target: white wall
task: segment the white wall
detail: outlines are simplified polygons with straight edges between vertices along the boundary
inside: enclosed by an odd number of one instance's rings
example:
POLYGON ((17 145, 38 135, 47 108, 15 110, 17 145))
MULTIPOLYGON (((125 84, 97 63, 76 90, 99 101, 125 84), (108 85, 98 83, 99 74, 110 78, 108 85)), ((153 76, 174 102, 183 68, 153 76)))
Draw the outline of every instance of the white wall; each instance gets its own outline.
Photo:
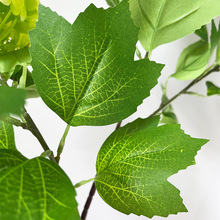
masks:
MULTIPOLYGON (((219 125, 220 123, 220 97, 212 97, 206 98, 183 95, 173 102, 173 106, 177 115, 182 128, 187 133, 194 137, 211 139, 210 142, 203 147, 196 157, 197 165, 190 167, 186 170, 181 171, 169 178, 169 181, 181 190, 181 195, 185 204, 189 211, 188 213, 181 213, 177 215, 171 215, 167 218, 153 217, 153 220, 219 220, 220 192, 220 145, 219 125)), ((74 184, 80 181, 94 177, 95 173, 95 162, 98 151, 103 142, 114 129, 115 125, 100 127, 72 127, 69 133, 64 151, 61 157, 60 165, 69 176, 74 184)), ((28 100, 27 108, 52 150, 56 151, 57 146, 65 128, 65 123, 42 102, 41 99, 28 100)), ((164 82, 167 76, 174 72, 177 59, 182 49, 191 42, 197 39, 195 36, 190 36, 175 42, 158 47, 152 54, 152 59, 158 62, 166 64, 159 82, 164 82)), ((72 23, 79 13, 85 9, 92 1, 96 6, 108 8, 104 0, 83 0, 79 1, 67 0, 41 0, 42 4, 50 7, 72 23)), ((96 193, 88 215, 88 220, 135 220, 148 219, 145 217, 140 217, 132 215, 127 216, 113 209, 104 202, 96 193)), ((40 145, 28 131, 16 127, 16 138, 17 146, 26 157, 34 157, 42 153, 40 145), (22 135, 26 135, 25 139, 22 135)), ((133 115, 124 121, 124 124, 138 117, 146 117, 156 109, 160 103, 161 95, 160 85, 151 90, 151 96, 138 108, 138 112, 133 115)), ((77 189, 77 200, 79 204, 79 209, 81 213, 90 188, 91 183, 77 189)), ((180 82, 172 78, 168 85, 169 97, 177 93, 187 82, 180 82)), ((200 91, 205 95, 205 88, 204 81, 193 87, 193 91, 200 91)), ((216 73, 206 78, 220 85, 220 75, 216 73)))

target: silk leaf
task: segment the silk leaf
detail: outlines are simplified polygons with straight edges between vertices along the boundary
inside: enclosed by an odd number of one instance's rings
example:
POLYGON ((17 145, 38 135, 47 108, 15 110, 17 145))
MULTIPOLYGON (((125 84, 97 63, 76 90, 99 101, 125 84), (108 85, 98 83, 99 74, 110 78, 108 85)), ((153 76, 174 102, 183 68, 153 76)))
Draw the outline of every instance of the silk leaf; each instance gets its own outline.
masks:
POLYGON ((214 18, 220 15, 220 0, 198 0, 194 1, 188 0, 168 0, 170 1, 163 0, 130 0, 130 8, 132 16, 136 25, 140 28, 139 39, 145 49, 150 52, 155 48, 160 45, 171 42, 178 39, 188 35, 192 33, 203 25, 208 23, 214 18))
POLYGON ((190 165, 195 164, 194 158, 201 146, 205 144, 208 140, 192 138, 181 130, 179 125, 165 125, 157 127, 159 117, 155 117, 150 119, 139 119, 113 132, 104 143, 98 154, 96 167, 98 172, 95 181, 96 187, 98 192, 105 202, 114 208, 126 214, 132 213, 138 215, 143 215, 150 218, 156 215, 167 217, 170 214, 174 214, 187 211, 179 194, 179 190, 167 181, 167 178, 190 165), (141 128, 137 129, 137 124, 141 124, 141 128))
POLYGON ((58 165, 42 157, 39 157, 29 160, 23 156, 17 151, 9 150, 0 150, 0 198, 1 196, 0 205, 0 219, 5 220, 11 219, 15 220, 24 219, 30 220, 33 219, 58 220, 63 219, 80 220, 80 218, 77 209, 77 204, 75 199, 76 193, 74 188, 71 182, 67 176, 58 165))
POLYGON ((114 8, 110 8, 106 10, 97 8, 92 4, 82 13, 78 17, 72 25, 45 6, 40 6, 39 11, 39 20, 34 30, 30 32, 31 45, 30 50, 32 56, 33 76, 36 86, 40 95, 46 104, 65 121, 69 124, 74 126, 85 125, 104 125, 114 123, 127 117, 136 111, 138 105, 150 94, 150 90, 157 84, 157 79, 161 70, 164 65, 157 64, 146 59, 139 61, 134 61, 134 55, 138 38, 138 28, 134 25, 130 15, 128 4, 125 0, 114 8))

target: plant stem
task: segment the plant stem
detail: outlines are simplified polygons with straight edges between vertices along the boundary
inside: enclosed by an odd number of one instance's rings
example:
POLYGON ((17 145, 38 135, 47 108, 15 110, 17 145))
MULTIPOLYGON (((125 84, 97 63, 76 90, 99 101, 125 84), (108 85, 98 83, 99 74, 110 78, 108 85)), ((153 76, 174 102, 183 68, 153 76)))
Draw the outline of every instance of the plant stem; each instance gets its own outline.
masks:
POLYGON ((27 71, 27 64, 25 64, 27 63, 23 64, 22 76, 20 77, 19 84, 19 88, 21 88, 25 89, 26 85, 27 71))
POLYGON ((7 14, 3 20, 0 25, 0 31, 2 28, 8 20, 10 16, 12 13, 11 9, 10 9, 7 14))
POLYGON ((90 190, 89 195, 86 202, 81 216, 81 220, 86 220, 87 214, 89 209, 94 195, 96 191, 95 183, 94 181, 90 190))
POLYGON ((199 82, 213 72, 218 71, 220 71, 219 67, 220 66, 215 64, 213 65, 206 70, 204 71, 202 75, 195 79, 188 85, 184 88, 178 93, 175 95, 165 103, 164 103, 161 105, 160 106, 157 110, 152 113, 149 117, 151 117, 157 114, 158 113, 173 101, 181 95, 185 93, 193 86, 197 83, 199 82))
MULTIPOLYGON (((86 202, 81 216, 81 220, 86 220, 87 214, 89 209, 94 195, 96 191, 95 182, 96 181, 94 181, 91 188, 86 202)), ((121 126, 122 121, 121 121, 119 122, 118 122, 115 128, 115 130, 119 129, 121 126)))
MULTIPOLYGON (((37 138, 44 150, 45 151, 51 151, 43 137, 35 124, 31 117, 24 108, 24 112, 23 114, 24 118, 26 121, 27 122, 25 127, 22 128, 29 130, 36 138, 37 138)), ((49 156, 50 160, 56 163, 56 161, 52 152, 51 155, 49 156)))
POLYGON ((57 154, 56 158, 55 158, 57 163, 59 163, 60 159, 60 155, 62 154, 65 143, 66 138, 70 128, 70 125, 67 125, 67 126, 61 139, 57 150, 57 154))

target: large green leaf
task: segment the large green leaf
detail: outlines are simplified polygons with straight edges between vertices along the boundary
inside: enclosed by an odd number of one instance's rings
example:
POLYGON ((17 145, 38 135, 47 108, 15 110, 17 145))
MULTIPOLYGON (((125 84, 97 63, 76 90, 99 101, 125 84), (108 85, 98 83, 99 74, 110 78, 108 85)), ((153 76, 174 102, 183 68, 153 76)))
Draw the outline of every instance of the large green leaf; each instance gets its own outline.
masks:
POLYGON ((36 29, 30 32, 31 45, 30 50, 32 58, 33 76, 35 83, 40 95, 46 104, 64 120, 71 125, 104 125, 113 123, 121 120, 127 117, 136 111, 137 107, 150 93, 150 89, 156 85, 158 76, 163 66, 147 60, 134 61, 138 30, 133 24, 128 7, 128 3, 124 1, 114 8, 106 9, 97 9, 94 5, 90 5, 84 13, 80 14, 72 26, 66 20, 56 14, 49 9, 42 6, 40 8, 39 20, 36 26, 36 29))
POLYGON ((73 186, 69 179, 59 166, 52 162, 42 157, 39 157, 29 160, 22 156, 19 152, 11 150, 0 150, 0 198, 1 196, 0 205, 0 220, 10 220, 8 219, 18 220, 22 219, 27 220, 37 220, 41 219, 48 220, 59 220, 63 219, 76 220, 80 220, 75 199, 76 194, 73 186))
POLYGON ((189 80, 194 79, 201 75, 206 68, 208 64, 210 57, 210 49, 209 44, 201 40, 199 41, 194 43, 185 48, 181 54, 178 60, 176 71, 172 76, 173 77, 179 80, 189 80))
POLYGON ((167 125, 156 127, 159 117, 148 119, 139 119, 115 131, 105 142, 99 151, 96 165, 97 169, 97 175, 95 179, 96 187, 101 197, 110 205, 114 208, 126 214, 133 213, 137 215, 143 215, 151 218, 153 215, 166 216, 180 212, 188 211, 182 203, 182 199, 179 195, 179 190, 167 181, 167 178, 190 165, 195 163, 194 158, 197 152, 207 141, 202 139, 194 139, 187 135, 181 130, 179 125, 167 125), (141 124, 141 128, 137 129, 137 124, 141 124))
POLYGON ((16 149, 15 145, 14 134, 13 126, 11 124, 0 120, 0 149, 11 149, 15 150, 16 149))
POLYGON ((10 113, 17 115, 20 115, 21 113, 22 107, 24 106, 26 93, 25 90, 18 89, 4 86, 0 86, 0 116, 4 116, 10 113))
POLYGON ((171 42, 192 33, 203 25, 209 23, 211 19, 216 17, 220 15, 220 0, 198 0, 194 1, 190 0, 168 0, 170 1, 162 0, 130 0, 130 8, 132 16, 136 25, 140 28, 139 39, 145 49, 150 52, 159 45, 171 42))

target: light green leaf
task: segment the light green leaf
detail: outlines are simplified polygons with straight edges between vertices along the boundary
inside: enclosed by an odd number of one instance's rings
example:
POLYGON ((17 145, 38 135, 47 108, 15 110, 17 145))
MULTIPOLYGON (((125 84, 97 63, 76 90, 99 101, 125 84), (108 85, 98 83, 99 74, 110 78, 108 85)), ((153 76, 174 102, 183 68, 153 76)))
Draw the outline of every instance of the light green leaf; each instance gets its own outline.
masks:
POLYGON ((177 124, 178 122, 178 120, 174 112, 163 111, 161 115, 162 119, 161 117, 160 123, 163 124, 177 124))
POLYGON ((208 35, 207 26, 205 25, 204 24, 201 28, 195 31, 195 34, 199 36, 204 42, 208 43, 208 35))
POLYGON ((168 0, 170 1, 162 0, 130 0, 130 8, 132 16, 136 25, 140 28, 139 39, 146 51, 150 52, 159 45, 174 41, 180 38, 188 35, 192 33, 203 25, 208 23, 214 18, 220 15, 220 0, 198 0, 194 1, 188 0, 168 0))
POLYGON ((30 50, 32 56, 33 76, 38 91, 45 103, 65 121, 71 125, 75 126, 82 125, 104 125, 117 122, 127 117, 136 111, 137 106, 141 104, 143 99, 150 95, 150 89, 156 85, 158 76, 163 66, 150 61, 146 59, 139 61, 134 61, 138 30, 133 24, 128 7, 128 3, 124 1, 114 8, 110 8, 106 10, 98 9, 93 5, 89 6, 84 13, 80 14, 73 25, 70 24, 65 20, 49 9, 41 6, 39 18, 36 29, 30 32, 31 45, 30 50))
POLYGON ((14 133, 13 126, 11 124, 0 120, 0 149, 11 149, 16 150, 15 144, 14 133))
POLYGON ((106 0, 107 4, 111 7, 114 7, 122 1, 123 0, 106 0))
POLYGON ((216 53, 216 62, 219 66, 220 64, 220 40, 219 40, 216 53))
POLYGON ((177 63, 176 72, 171 76, 179 80, 189 80, 194 79, 201 75, 206 68, 209 61, 210 55, 210 51, 209 44, 204 42, 205 41, 200 40, 188 46, 188 47, 184 49, 179 58, 177 63))
POLYGON ((169 100, 166 93, 167 93, 167 82, 165 86, 162 86, 163 93, 162 97, 162 101, 161 105, 165 105, 166 107, 163 110, 161 114, 161 117, 160 124, 178 124, 178 120, 174 112, 172 105, 170 104, 166 106, 167 105, 166 104, 169 100))
POLYGON ((7 54, 0 55, 0 73, 1 73, 7 78, 9 78, 14 71, 16 66, 18 65, 22 65, 26 63, 28 64, 31 63, 31 58, 29 53, 28 48, 24 48, 24 49, 19 50, 7 53, 7 54))
POLYGON ((220 88, 211 82, 209 81, 206 82, 207 90, 207 94, 208 96, 215 95, 220 95, 220 88))
POLYGON ((0 116, 4 116, 10 113, 17 115, 20 115, 21 113, 22 107, 24 106, 26 93, 25 90, 18 89, 9 87, 1 86, 0 87, 0 106, 1 104, 0 112, 0 116))
POLYGON ((29 46, 29 42, 28 31, 34 28, 38 15, 38 8, 39 0, 14 0, 9 2, 4 0, 0 0, 0 54, 7 54, 7 53, 22 49, 29 46), (31 3, 32 7, 28 7, 31 3))
POLYGON ((211 50, 210 54, 212 54, 214 50, 218 44, 218 43, 220 39, 220 28, 218 31, 216 26, 214 20, 212 20, 211 33, 210 39, 211 47, 210 52, 211 50))
POLYGON ((179 125, 167 125, 156 127, 156 122, 153 127, 148 125, 149 120, 154 120, 158 123, 158 117, 151 119, 139 119, 117 130, 105 141, 98 154, 96 167, 97 171, 95 182, 98 192, 105 202, 114 208, 126 214, 133 213, 137 215, 143 215, 150 218, 155 215, 164 216, 164 217, 169 215, 187 211, 182 202, 182 198, 179 195, 179 190, 167 181, 167 178, 190 165, 195 164, 194 158, 197 152, 208 140, 191 138, 181 130, 179 125), (137 130, 131 129, 137 127, 136 123, 142 120, 142 128, 137 130))
POLYGON ((74 220, 80 220, 80 218, 77 209, 77 203, 75 199, 76 193, 72 184, 67 176, 58 165, 44 158, 39 157, 29 160, 22 156, 19 152, 11 150, 0 150, 0 198, 1 196, 0 205, 0 220, 7 220, 11 219, 16 220, 25 219, 30 220, 34 219, 57 220, 65 219, 74 220))

